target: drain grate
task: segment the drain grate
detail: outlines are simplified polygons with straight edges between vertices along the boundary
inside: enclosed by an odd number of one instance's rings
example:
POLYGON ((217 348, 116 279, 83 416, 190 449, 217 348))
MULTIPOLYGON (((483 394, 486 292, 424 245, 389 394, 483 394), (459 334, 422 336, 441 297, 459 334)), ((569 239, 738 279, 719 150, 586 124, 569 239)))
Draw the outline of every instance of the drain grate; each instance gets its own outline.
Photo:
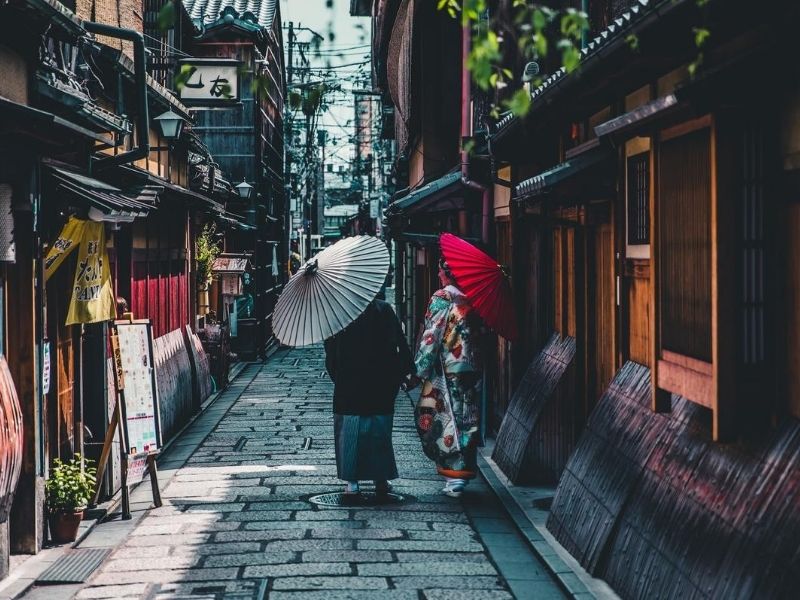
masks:
POLYGON ((386 495, 378 495, 373 492, 365 492, 355 495, 351 495, 340 492, 330 492, 309 497, 308 502, 315 505, 323 507, 342 507, 365 506, 378 506, 396 504, 402 503, 408 501, 410 497, 394 493, 390 493, 386 495))
POLYGON ((62 557, 57 560, 37 578, 36 583, 40 584, 83 583, 102 563, 110 553, 110 549, 88 549, 74 549, 69 551, 62 557))

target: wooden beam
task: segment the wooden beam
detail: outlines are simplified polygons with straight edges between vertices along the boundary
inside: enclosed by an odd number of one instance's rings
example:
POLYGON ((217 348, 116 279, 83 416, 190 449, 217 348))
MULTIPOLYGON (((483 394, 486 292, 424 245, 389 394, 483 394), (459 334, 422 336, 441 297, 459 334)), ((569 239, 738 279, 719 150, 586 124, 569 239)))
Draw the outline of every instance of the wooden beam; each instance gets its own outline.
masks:
POLYGON ((711 205, 711 305, 712 379, 713 440, 726 441, 734 438, 737 413, 737 390, 736 349, 739 345, 737 311, 736 265, 740 260, 736 253, 736 199, 741 192, 737 189, 740 141, 737 135, 741 120, 732 116, 719 118, 715 115, 711 123, 710 163, 711 205))
POLYGON ((659 147, 658 143, 653 143, 650 155, 650 223, 651 256, 650 263, 650 348, 649 357, 651 368, 651 405, 654 412, 671 412, 671 393, 659 388, 660 326, 659 303, 659 258, 660 254, 659 245, 659 220, 657 190, 658 182, 658 161, 659 147))
POLYGON ((713 409, 715 401, 713 395, 715 387, 712 376, 691 369, 685 366, 665 360, 658 360, 658 376, 657 385, 660 392, 664 393, 668 390, 705 407, 713 409))
POLYGON ((43 421, 40 410, 38 376, 39 372, 39 349, 36 338, 38 307, 36 288, 36 263, 35 238, 33 234, 32 212, 15 212, 15 230, 22 233, 16 236, 17 242, 16 264, 8 269, 8 314, 15 317, 7 320, 8 350, 9 365, 20 400, 23 413, 23 459, 22 470, 10 519, 11 550, 18 553, 35 554, 41 550, 44 538, 44 479, 40 471, 40 458, 39 443, 44 432, 39 427, 43 421))

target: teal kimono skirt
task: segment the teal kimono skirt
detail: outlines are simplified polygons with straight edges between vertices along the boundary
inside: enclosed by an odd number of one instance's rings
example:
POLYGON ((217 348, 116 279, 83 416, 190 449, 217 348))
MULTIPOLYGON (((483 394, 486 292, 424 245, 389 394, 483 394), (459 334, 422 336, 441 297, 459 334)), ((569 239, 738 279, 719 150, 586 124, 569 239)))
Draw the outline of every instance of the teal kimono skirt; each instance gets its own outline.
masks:
POLYGON ((374 415, 370 416, 334 414, 335 451, 338 478, 348 481, 361 481, 365 480, 386 481, 397 478, 398 474, 392 443, 393 415, 374 415))

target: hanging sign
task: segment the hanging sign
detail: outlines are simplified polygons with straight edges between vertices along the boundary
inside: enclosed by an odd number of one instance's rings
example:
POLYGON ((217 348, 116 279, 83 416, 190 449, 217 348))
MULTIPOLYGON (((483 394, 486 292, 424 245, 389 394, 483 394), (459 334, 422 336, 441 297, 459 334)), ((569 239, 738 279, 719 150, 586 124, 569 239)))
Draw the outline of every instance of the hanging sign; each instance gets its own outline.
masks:
POLYGON ((100 222, 86 221, 71 216, 59 236, 50 249, 45 259, 45 281, 47 281, 69 255, 78 247, 79 257, 74 279, 66 325, 85 323, 95 323, 115 319, 116 310, 107 255, 104 224, 100 222))
POLYGON ((79 250, 78 260, 66 325, 94 323, 111 320, 116 317, 116 309, 105 242, 105 228, 102 222, 85 221, 83 236, 79 250))
POLYGON ((45 339, 43 343, 42 370, 42 394, 46 395, 50 392, 51 372, 51 360, 50 345, 49 341, 45 339))
POLYGON ((149 321, 117 321, 115 325, 117 339, 114 353, 115 371, 117 378, 117 388, 120 394, 123 417, 125 448, 128 455, 149 454, 156 453, 161 445, 160 422, 152 341, 152 329, 149 321))
POLYGON ((379 199, 370 199, 370 218, 375 219, 379 218, 379 210, 380 204, 379 199))
POLYGON ((80 244, 83 237, 85 221, 74 217, 70 217, 58 237, 49 250, 45 258, 45 272, 44 277, 46 282, 58 268, 71 252, 75 250, 80 244))
POLYGON ((188 105, 203 105, 226 104, 240 100, 240 88, 239 75, 241 68, 241 61, 226 59, 201 59, 193 58, 180 61, 180 69, 182 84, 179 89, 180 100, 188 105))
POLYGON ((235 296, 242 294, 241 277, 237 274, 224 274, 220 276, 222 292, 223 295, 235 296))

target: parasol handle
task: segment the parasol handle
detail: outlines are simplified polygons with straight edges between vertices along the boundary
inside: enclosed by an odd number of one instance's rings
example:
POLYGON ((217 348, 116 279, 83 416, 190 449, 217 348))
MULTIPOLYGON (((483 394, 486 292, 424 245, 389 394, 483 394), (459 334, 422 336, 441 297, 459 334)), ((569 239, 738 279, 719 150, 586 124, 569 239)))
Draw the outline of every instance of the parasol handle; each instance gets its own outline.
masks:
POLYGON ((305 275, 308 276, 312 275, 317 272, 318 268, 318 261, 314 260, 308 262, 305 266, 305 275))

